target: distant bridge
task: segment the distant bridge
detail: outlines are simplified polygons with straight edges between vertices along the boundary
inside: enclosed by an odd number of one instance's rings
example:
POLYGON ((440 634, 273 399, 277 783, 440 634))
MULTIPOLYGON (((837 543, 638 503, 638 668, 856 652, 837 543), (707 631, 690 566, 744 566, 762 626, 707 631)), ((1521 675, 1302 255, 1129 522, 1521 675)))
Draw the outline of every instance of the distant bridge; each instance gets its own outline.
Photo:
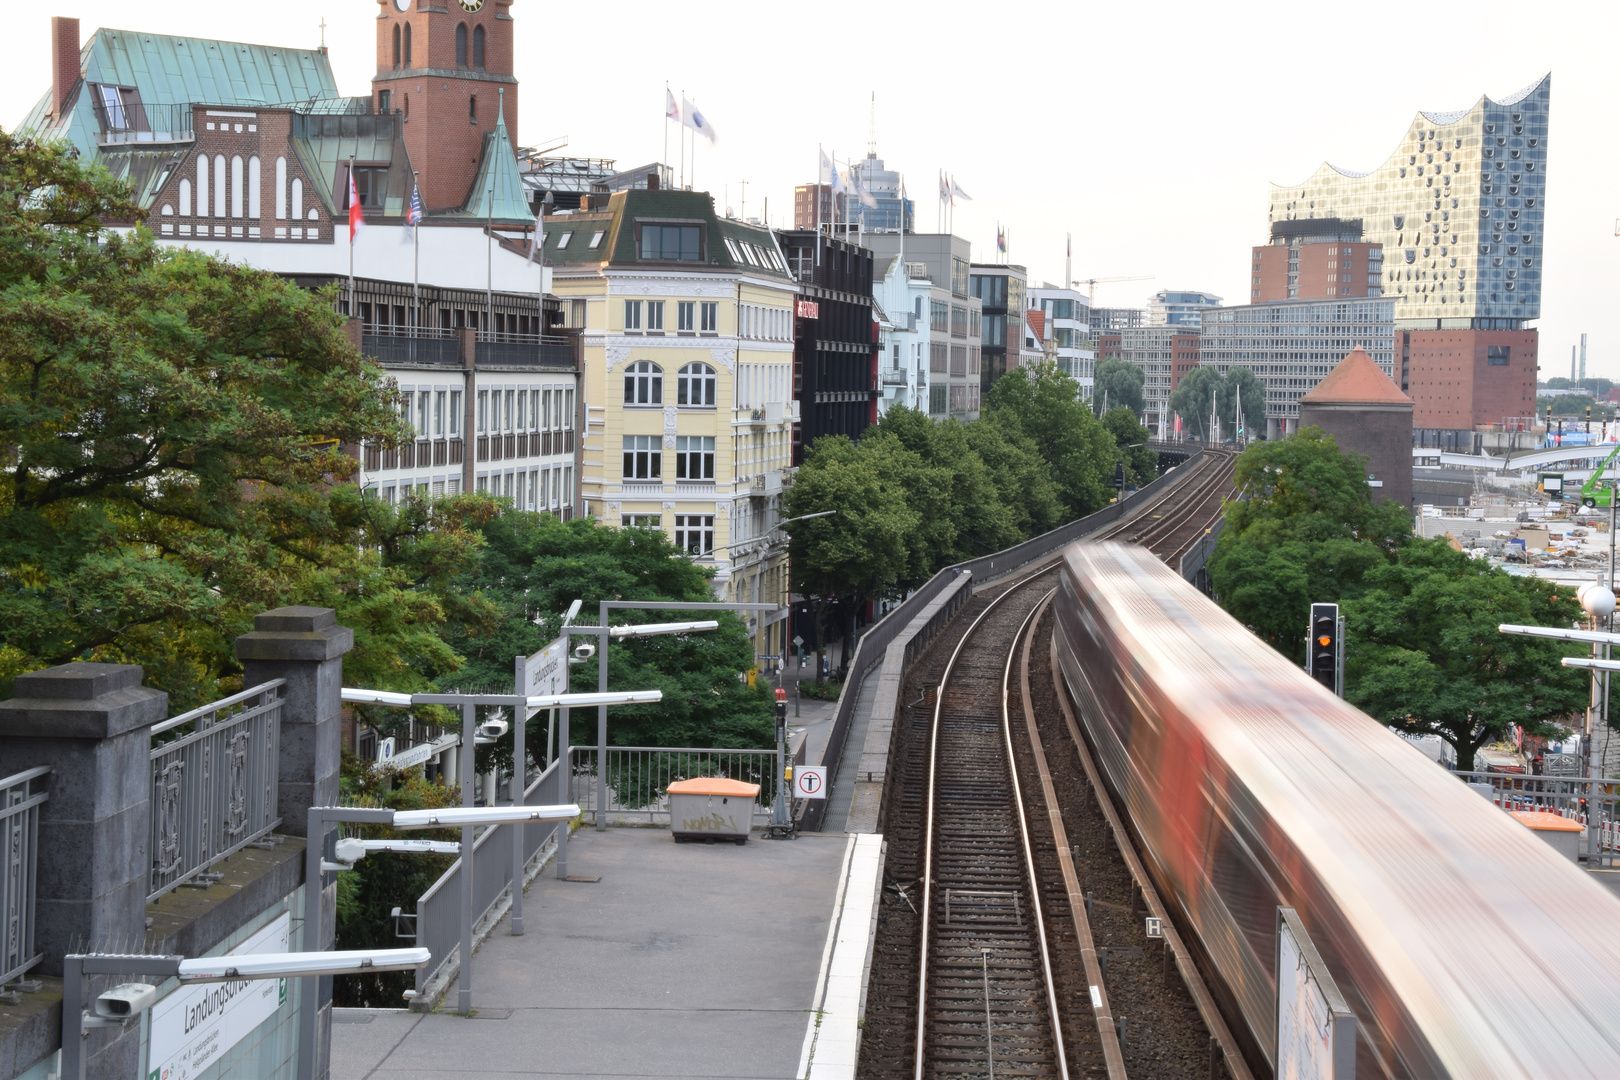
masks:
POLYGON ((1458 453, 1432 448, 1414 448, 1412 452, 1414 465, 1472 468, 1499 472, 1531 470, 1562 463, 1595 463, 1615 450, 1616 443, 1602 443, 1588 446, 1568 446, 1542 450, 1520 452, 1501 457, 1458 453))

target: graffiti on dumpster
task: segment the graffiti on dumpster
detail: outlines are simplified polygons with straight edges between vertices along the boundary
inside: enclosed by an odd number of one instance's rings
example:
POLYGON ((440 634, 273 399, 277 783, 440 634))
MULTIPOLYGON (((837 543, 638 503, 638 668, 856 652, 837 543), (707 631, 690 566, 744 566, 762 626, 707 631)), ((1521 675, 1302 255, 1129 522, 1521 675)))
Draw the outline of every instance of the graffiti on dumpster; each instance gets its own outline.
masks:
POLYGON ((736 833, 745 831, 737 826, 733 817, 720 815, 717 811, 704 816, 693 818, 682 818, 681 830, 688 832, 717 831, 736 833))

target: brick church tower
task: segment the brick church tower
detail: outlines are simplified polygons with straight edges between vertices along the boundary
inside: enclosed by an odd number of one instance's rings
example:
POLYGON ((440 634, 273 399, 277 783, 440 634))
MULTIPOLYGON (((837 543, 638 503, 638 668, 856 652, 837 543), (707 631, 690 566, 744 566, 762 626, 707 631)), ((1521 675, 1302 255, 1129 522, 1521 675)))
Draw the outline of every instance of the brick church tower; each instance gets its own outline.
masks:
POLYGON ((459 208, 465 203, 477 172, 485 134, 494 130, 503 87, 505 120, 508 131, 517 132, 517 82, 514 76, 511 0, 380 0, 377 27, 377 73, 372 82, 376 107, 397 110, 404 119, 404 142, 418 177, 424 208, 429 213, 459 208))

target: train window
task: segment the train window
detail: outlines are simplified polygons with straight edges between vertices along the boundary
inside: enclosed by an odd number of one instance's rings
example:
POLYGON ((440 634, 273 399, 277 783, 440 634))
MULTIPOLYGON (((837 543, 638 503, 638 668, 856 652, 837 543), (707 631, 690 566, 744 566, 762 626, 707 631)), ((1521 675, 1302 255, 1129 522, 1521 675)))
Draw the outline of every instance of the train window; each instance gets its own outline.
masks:
POLYGON ((1215 814, 1211 825, 1218 831, 1210 864, 1210 873, 1213 885, 1262 970, 1271 970, 1277 906, 1280 901, 1276 890, 1247 847, 1233 832, 1231 823, 1224 815, 1215 814))

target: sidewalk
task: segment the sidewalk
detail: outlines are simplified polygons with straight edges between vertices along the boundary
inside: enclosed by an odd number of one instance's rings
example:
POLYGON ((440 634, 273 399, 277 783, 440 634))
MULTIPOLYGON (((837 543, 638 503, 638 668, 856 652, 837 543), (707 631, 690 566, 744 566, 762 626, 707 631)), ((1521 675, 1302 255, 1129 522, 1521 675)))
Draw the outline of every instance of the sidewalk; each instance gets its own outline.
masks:
POLYGON ((793 841, 768 841, 756 834, 745 846, 675 844, 664 830, 620 828, 598 833, 586 828, 570 840, 568 870, 574 875, 602 877, 598 884, 559 882, 549 868, 525 896, 526 936, 510 937, 503 922, 473 959, 475 1017, 372 1010, 339 1010, 333 1019, 333 1080, 424 1080, 442 1077, 588 1077, 594 1080, 641 1077, 791 1078, 800 1069, 811 1009, 824 979, 835 899, 850 837, 814 833, 793 841))

